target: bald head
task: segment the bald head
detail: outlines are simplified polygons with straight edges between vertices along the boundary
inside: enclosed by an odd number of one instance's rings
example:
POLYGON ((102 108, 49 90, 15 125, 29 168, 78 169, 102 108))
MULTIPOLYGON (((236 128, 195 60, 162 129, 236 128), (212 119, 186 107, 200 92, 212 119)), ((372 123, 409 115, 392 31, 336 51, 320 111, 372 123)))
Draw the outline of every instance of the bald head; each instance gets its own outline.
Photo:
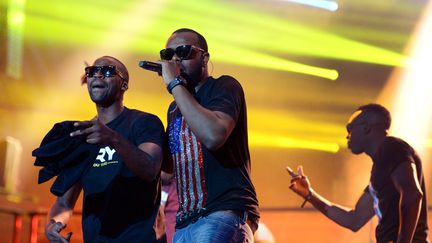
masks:
POLYGON ((119 76, 127 82, 129 81, 129 76, 128 71, 125 65, 119 60, 111 56, 103 56, 95 60, 94 65, 98 66, 107 65, 114 65, 116 68, 117 72, 119 72, 119 76))

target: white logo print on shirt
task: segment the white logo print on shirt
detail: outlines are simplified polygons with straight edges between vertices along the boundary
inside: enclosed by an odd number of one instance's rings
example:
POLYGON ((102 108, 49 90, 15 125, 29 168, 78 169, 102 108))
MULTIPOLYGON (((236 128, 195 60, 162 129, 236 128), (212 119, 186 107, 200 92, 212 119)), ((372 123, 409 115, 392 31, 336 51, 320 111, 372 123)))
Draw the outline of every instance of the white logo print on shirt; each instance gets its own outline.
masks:
POLYGON ((103 148, 100 148, 98 156, 96 157, 96 161, 93 165, 93 167, 97 167, 104 166, 109 164, 118 163, 118 161, 112 161, 114 155, 116 151, 115 149, 112 149, 108 146, 107 146, 103 148), (99 164, 98 162, 99 160, 99 164))

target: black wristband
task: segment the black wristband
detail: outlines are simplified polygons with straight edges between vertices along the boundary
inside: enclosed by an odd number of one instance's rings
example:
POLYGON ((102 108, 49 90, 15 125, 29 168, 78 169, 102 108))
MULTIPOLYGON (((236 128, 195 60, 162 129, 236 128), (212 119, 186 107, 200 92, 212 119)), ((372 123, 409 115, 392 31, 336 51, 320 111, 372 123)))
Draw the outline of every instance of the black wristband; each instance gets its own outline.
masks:
POLYGON ((185 86, 184 79, 180 76, 175 77, 167 86, 167 89, 170 94, 172 94, 172 89, 177 86, 180 85, 185 86))

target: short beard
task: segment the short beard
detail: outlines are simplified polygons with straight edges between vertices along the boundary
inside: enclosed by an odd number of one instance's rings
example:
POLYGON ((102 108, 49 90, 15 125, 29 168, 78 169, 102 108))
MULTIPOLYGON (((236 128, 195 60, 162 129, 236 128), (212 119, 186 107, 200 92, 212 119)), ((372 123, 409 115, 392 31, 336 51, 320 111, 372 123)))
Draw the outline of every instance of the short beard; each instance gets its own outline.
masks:
POLYGON ((188 88, 188 89, 193 95, 195 92, 195 88, 202 80, 201 81, 202 75, 202 68, 201 66, 196 70, 195 70, 190 74, 188 74, 184 72, 181 73, 181 76, 186 79, 188 88))

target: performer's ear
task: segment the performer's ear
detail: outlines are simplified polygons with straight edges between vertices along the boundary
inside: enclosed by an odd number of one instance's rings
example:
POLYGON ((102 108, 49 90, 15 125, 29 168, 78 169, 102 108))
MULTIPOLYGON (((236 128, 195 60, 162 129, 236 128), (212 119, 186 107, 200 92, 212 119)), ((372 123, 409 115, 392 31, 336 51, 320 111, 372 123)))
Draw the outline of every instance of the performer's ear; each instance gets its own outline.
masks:
POLYGON ((128 88, 128 84, 125 80, 122 84, 121 90, 122 89, 124 91, 126 91, 128 88))

